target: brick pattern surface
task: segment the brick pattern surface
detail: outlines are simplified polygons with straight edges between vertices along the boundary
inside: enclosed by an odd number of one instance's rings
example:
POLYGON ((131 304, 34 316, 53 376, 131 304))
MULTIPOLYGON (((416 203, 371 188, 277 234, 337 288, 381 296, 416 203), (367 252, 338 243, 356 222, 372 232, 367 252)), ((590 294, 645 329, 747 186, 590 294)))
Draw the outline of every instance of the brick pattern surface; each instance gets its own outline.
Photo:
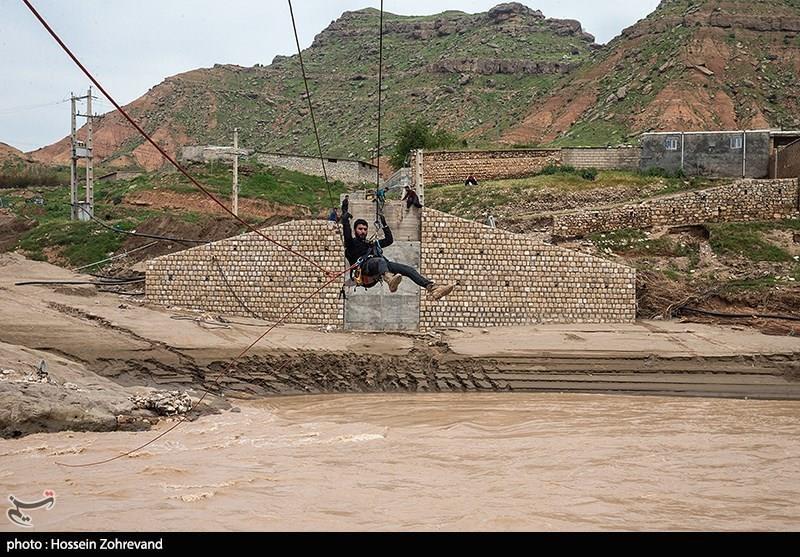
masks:
POLYGON ((604 170, 615 169, 638 170, 640 165, 641 151, 637 146, 630 148, 568 148, 562 149, 562 164, 580 168, 594 168, 604 170))
MULTIPOLYGON (((287 319, 287 323, 343 326, 343 305, 339 298, 341 282, 337 280, 316 295, 311 295, 327 281, 324 273, 307 262, 254 233, 250 233, 155 259, 149 264, 146 276, 147 300, 152 303, 235 316, 256 316, 269 321, 277 321, 308 297, 313 297, 287 319)), ((274 240, 303 254, 328 270, 343 270, 345 266, 339 227, 326 221, 296 221, 265 229, 264 233, 274 240)))
POLYGON ((701 191, 684 193, 634 204, 594 210, 582 210, 554 216, 552 235, 557 238, 577 237, 599 232, 607 232, 620 229, 720 222, 742 222, 762 220, 781 220, 800 216, 798 205, 800 190, 797 180, 747 180, 738 181, 730 185, 701 191))
POLYGON ((527 177, 537 174, 546 166, 561 164, 561 153, 557 150, 517 150, 511 151, 439 152, 423 152, 423 173, 425 185, 463 183, 470 174, 474 175, 478 181, 527 177))
POLYGON ((422 273, 439 283, 458 282, 453 294, 435 302, 422 295, 420 310, 420 326, 422 330, 451 327, 479 327, 545 323, 629 322, 635 320, 635 269, 598 258, 538 242, 527 237, 488 227, 425 208, 422 223, 422 273))
MULTIPOLYGON (((457 281, 455 293, 437 302, 430 301, 425 292, 420 292, 420 329, 456 327, 482 327, 537 323, 629 322, 635 319, 635 269, 542 243, 523 236, 491 228, 425 208, 422 217, 421 272, 439 283, 457 281)), ((152 303, 227 315, 252 316, 274 321, 283 317, 324 283, 324 275, 308 263, 255 234, 251 233, 155 259, 149 264, 146 281, 147 300, 152 303)), ((264 230, 269 237, 310 257, 327 269, 344 269, 339 228, 325 221, 295 221, 264 230)), ((344 327, 343 304, 339 299, 340 281, 336 281, 303 305, 285 321, 291 323, 344 327)))

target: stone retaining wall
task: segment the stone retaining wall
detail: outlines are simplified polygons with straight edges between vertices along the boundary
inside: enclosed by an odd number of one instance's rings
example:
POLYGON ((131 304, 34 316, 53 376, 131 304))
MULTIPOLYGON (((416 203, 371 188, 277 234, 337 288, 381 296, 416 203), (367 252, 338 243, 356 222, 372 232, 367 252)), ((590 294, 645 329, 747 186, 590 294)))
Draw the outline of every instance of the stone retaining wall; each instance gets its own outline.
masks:
MULTIPOLYGON (((362 161, 331 158, 326 158, 325 163, 325 170, 331 180, 338 180, 349 185, 375 184, 377 168, 373 165, 362 161)), ((254 156, 259 163, 269 166, 284 168, 310 175, 324 176, 322 164, 318 157, 273 153, 263 153, 245 149, 239 149, 240 155, 249 157, 254 156)), ((219 161, 228 162, 233 160, 234 151, 232 147, 198 146, 183 147, 181 159, 186 161, 206 163, 219 161)))
MULTIPOLYGON (((250 233, 158 258, 150 262, 146 275, 146 294, 148 302, 226 315, 256 317, 269 321, 277 321, 311 295, 310 300, 289 317, 288 323, 343 326, 343 306, 339 298, 341 284, 338 280, 314 295, 326 280, 325 274, 306 261, 253 233, 250 233)), ((324 221, 294 221, 266 229, 264 233, 270 238, 308 257, 327 270, 344 270, 341 235, 337 225, 324 221)))
MULTIPOLYGON (((472 151, 450 152, 422 152, 424 185, 463 183, 471 173, 478 181, 517 178, 535 175, 548 165, 557 165, 561 163, 561 155, 559 150, 516 150, 512 151, 472 151)), ((412 157, 411 168, 415 168, 417 161, 412 157)), ((420 156, 417 151, 415 157, 420 156)))
POLYGON ((634 320, 636 312, 635 289, 636 278, 634 269, 602 259, 535 241, 527 237, 488 227, 425 208, 422 223, 422 273, 439 283, 458 282, 453 294, 434 303, 423 295, 420 310, 420 330, 454 327, 483 327, 546 323, 629 322, 634 320))
POLYGON ((664 226, 721 222, 743 222, 763 220, 779 220, 800 217, 798 180, 787 179, 779 180, 738 180, 730 185, 704 190, 684 193, 646 201, 641 203, 593 210, 583 210, 554 215, 552 234, 555 238, 581 237, 588 234, 630 228, 649 228, 655 226, 664 226))
POLYGON ((637 147, 619 148, 562 148, 562 164, 580 168, 594 168, 604 170, 616 169, 633 170, 638 170, 640 165, 641 149, 637 147))

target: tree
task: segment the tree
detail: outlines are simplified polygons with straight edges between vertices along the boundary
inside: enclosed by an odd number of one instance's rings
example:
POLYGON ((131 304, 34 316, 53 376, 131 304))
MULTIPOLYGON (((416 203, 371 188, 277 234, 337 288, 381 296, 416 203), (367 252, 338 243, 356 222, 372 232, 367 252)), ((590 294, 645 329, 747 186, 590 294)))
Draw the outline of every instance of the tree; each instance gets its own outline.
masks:
POLYGON ((413 122, 407 121, 403 123, 397 134, 394 151, 390 160, 393 167, 398 168, 403 167, 410 152, 417 149, 444 149, 459 145, 466 146, 464 141, 460 143, 457 137, 445 130, 433 129, 428 122, 420 119, 413 122))

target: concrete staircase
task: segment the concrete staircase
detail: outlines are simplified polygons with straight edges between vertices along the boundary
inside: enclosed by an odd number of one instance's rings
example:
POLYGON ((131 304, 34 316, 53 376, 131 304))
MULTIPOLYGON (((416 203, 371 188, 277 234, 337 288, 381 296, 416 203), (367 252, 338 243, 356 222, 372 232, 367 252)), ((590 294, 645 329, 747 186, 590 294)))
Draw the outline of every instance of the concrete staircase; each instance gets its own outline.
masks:
MULTIPOLYGON (((345 302, 344 321, 346 330, 361 331, 413 331, 418 329, 419 321, 419 287, 408 279, 404 279, 397 292, 392 295, 384 283, 369 289, 345 287, 347 298, 345 302)), ((394 244, 384 250, 384 254, 389 260, 419 268, 420 259, 421 211, 416 208, 407 211, 403 202, 387 202, 383 212, 394 237, 394 244)), ((349 210, 353 217, 353 221, 360 218, 370 223, 370 237, 375 233, 376 227, 375 203, 370 201, 351 200, 349 210)))

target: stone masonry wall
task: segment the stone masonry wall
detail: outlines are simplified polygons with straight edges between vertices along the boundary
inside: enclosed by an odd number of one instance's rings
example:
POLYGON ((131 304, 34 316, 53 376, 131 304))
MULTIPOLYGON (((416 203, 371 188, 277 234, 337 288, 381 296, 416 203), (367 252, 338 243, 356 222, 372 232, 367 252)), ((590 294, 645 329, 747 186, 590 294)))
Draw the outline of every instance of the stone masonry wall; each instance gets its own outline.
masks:
POLYGON ((641 149, 637 147, 628 148, 562 148, 562 164, 580 168, 593 168, 605 170, 612 169, 638 170, 640 165, 641 149))
POLYGON ((683 193, 623 206, 593 210, 584 210, 554 215, 552 235, 556 238, 566 238, 583 236, 591 233, 606 232, 619 229, 706 223, 713 222, 743 222, 761 220, 779 220, 800 217, 800 190, 797 180, 788 179, 778 180, 747 180, 738 181, 730 185, 700 191, 683 193))
POLYGON ((433 303, 423 294, 420 307, 420 330, 443 327, 482 327, 545 323, 632 322, 636 313, 635 286, 636 278, 634 269, 599 258, 538 242, 527 237, 488 227, 425 208, 422 219, 422 273, 439 283, 458 282, 453 294, 433 303))
MULTIPOLYGON (((377 167, 362 161, 329 158, 325 160, 325 170, 331 180, 338 180, 351 185, 360 185, 364 183, 375 183, 377 167)), ((265 165, 289 169, 309 175, 324 176, 320 158, 276 153, 261 153, 250 150, 240 149, 240 153, 246 156, 255 156, 258 162, 265 165)), ((205 163, 219 161, 233 161, 234 151, 232 147, 198 146, 183 147, 181 155, 182 160, 205 163)))
MULTIPOLYGON (((277 321, 324 284, 326 276, 309 263, 253 233, 243 235, 158 258, 150 262, 146 275, 146 296, 149 303, 251 318, 254 314, 267 321, 277 321)), ((345 267, 339 227, 326 221, 295 221, 262 230, 266 236, 305 255, 326 269, 342 271, 345 267)), ((337 280, 314 296, 287 319, 286 323, 343 326, 343 306, 339 298, 341 282, 337 280)))
MULTIPOLYGON (((337 159, 330 158, 325 160, 325 169, 330 179, 339 180, 347 184, 358 185, 365 183, 374 183, 377 175, 376 167, 361 161, 337 159)), ((323 176, 322 164, 319 158, 294 156, 281 154, 265 153, 256 153, 256 159, 262 164, 281 167, 312 175, 323 176)))
POLYGON ((561 164, 561 154, 559 150, 516 150, 512 151, 472 151, 450 152, 423 152, 423 173, 425 185, 463 183, 470 174, 474 175, 479 181, 527 177, 537 174, 546 166, 561 164))

